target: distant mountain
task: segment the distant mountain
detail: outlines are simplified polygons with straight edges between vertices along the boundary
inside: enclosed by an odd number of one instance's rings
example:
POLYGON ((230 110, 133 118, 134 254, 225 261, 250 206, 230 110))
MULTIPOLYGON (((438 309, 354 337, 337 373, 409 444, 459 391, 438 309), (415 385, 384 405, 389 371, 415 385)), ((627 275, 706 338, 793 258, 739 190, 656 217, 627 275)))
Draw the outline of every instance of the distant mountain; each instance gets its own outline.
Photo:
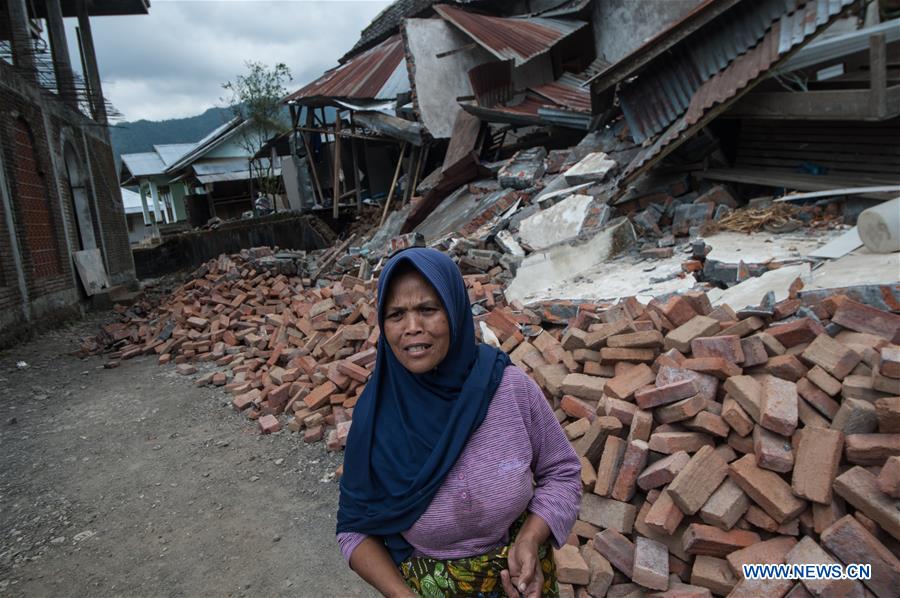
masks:
POLYGON ((163 144, 196 142, 221 125, 231 119, 233 115, 230 109, 214 107, 197 116, 159 121, 140 120, 133 122, 123 122, 110 127, 111 140, 118 170, 121 154, 153 151, 153 145, 163 144))

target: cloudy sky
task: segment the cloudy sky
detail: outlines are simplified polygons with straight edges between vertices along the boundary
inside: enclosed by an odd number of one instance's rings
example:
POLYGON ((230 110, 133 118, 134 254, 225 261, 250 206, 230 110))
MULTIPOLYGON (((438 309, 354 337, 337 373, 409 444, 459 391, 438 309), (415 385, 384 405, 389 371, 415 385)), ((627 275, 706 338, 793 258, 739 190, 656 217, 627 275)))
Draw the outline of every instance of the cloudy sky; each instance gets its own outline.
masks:
MULTIPOLYGON (((105 95, 128 121, 143 119, 157 120, 196 115, 210 107, 223 105, 222 84, 245 71, 244 62, 249 60, 272 64, 283 61, 292 70, 293 82, 286 86, 292 90, 303 86, 337 64, 337 59, 353 46, 363 28, 390 2, 381 0, 152 0, 149 16, 93 17, 92 28, 105 95)), ((74 68, 80 70, 74 30, 76 19, 67 19, 67 35, 74 68)))

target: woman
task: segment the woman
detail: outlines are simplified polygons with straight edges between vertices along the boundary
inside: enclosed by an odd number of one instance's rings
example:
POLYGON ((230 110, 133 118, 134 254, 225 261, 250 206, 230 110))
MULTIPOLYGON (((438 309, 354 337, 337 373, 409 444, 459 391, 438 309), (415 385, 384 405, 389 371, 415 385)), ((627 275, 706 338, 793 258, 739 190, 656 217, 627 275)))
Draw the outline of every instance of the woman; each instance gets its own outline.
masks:
POLYGON ((337 530, 342 552, 356 573, 386 596, 500 595, 556 595, 557 590, 548 539, 557 547, 564 543, 577 515, 580 501, 580 463, 538 386, 501 351, 475 341, 474 324, 465 285, 457 266, 445 255, 433 249, 413 248, 397 254, 386 265, 377 284, 380 333, 376 369, 356 407, 345 453, 337 530))

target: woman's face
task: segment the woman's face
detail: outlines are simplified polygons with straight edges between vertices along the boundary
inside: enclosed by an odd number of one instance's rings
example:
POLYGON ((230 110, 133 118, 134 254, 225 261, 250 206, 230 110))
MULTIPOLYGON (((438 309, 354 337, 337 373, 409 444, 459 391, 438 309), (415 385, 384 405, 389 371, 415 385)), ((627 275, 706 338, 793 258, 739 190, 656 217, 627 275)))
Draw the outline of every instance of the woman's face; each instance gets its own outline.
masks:
POLYGON ((397 360, 410 372, 418 374, 425 373, 435 368, 447 355, 450 343, 450 329, 447 315, 436 291, 421 274, 413 270, 396 275, 391 282, 384 305, 383 333, 397 360))

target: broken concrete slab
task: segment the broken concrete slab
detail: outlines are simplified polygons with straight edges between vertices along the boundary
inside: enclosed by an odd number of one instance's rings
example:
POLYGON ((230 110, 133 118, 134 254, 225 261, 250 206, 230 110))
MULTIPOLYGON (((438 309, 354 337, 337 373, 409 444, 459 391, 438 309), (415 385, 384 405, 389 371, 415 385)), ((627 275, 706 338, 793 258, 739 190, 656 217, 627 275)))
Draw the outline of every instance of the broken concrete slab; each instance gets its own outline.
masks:
POLYGON ((503 210, 507 209, 516 198, 516 192, 506 189, 480 196, 470 192, 467 186, 463 186, 442 202, 435 209, 415 230, 423 235, 427 241, 435 240, 449 233, 461 232, 465 226, 483 220, 483 216, 493 208, 503 210))
POLYGON ((625 218, 615 221, 597 234, 588 239, 579 239, 561 243, 533 253, 524 259, 518 269, 517 274, 505 292, 508 301, 519 300, 525 303, 565 281, 573 278, 605 262, 636 242, 636 236, 633 225, 625 218))
POLYGON ((827 259, 837 259, 861 247, 863 243, 860 237, 858 228, 854 227, 822 246, 807 254, 812 257, 827 259))
POLYGON ((900 251, 900 197, 867 209, 860 214, 857 223, 861 239, 865 244, 867 249, 872 252, 882 254, 900 251))
POLYGON ((566 181, 572 185, 586 183, 595 183, 604 181, 608 174, 618 167, 617 162, 609 157, 609 155, 603 152, 595 152, 589 154, 576 164, 567 170, 564 175, 566 181))
POLYGON ((746 280, 726 290, 712 289, 708 294, 710 300, 714 306, 726 304, 737 310, 749 306, 758 305, 765 295, 770 292, 774 292, 776 301, 782 301, 788 297, 788 291, 792 282, 799 277, 805 282, 809 280, 811 270, 810 265, 804 263, 769 271, 761 276, 746 280))
POLYGON ((592 196, 577 194, 569 197, 550 207, 535 214, 521 222, 519 226, 519 240, 535 250, 542 249, 574 237, 582 232, 585 219, 594 201, 592 196))
POLYGON ((92 296, 97 294, 108 288, 110 284, 100 251, 98 248, 80 251, 77 251, 72 254, 79 277, 88 296, 92 296))

